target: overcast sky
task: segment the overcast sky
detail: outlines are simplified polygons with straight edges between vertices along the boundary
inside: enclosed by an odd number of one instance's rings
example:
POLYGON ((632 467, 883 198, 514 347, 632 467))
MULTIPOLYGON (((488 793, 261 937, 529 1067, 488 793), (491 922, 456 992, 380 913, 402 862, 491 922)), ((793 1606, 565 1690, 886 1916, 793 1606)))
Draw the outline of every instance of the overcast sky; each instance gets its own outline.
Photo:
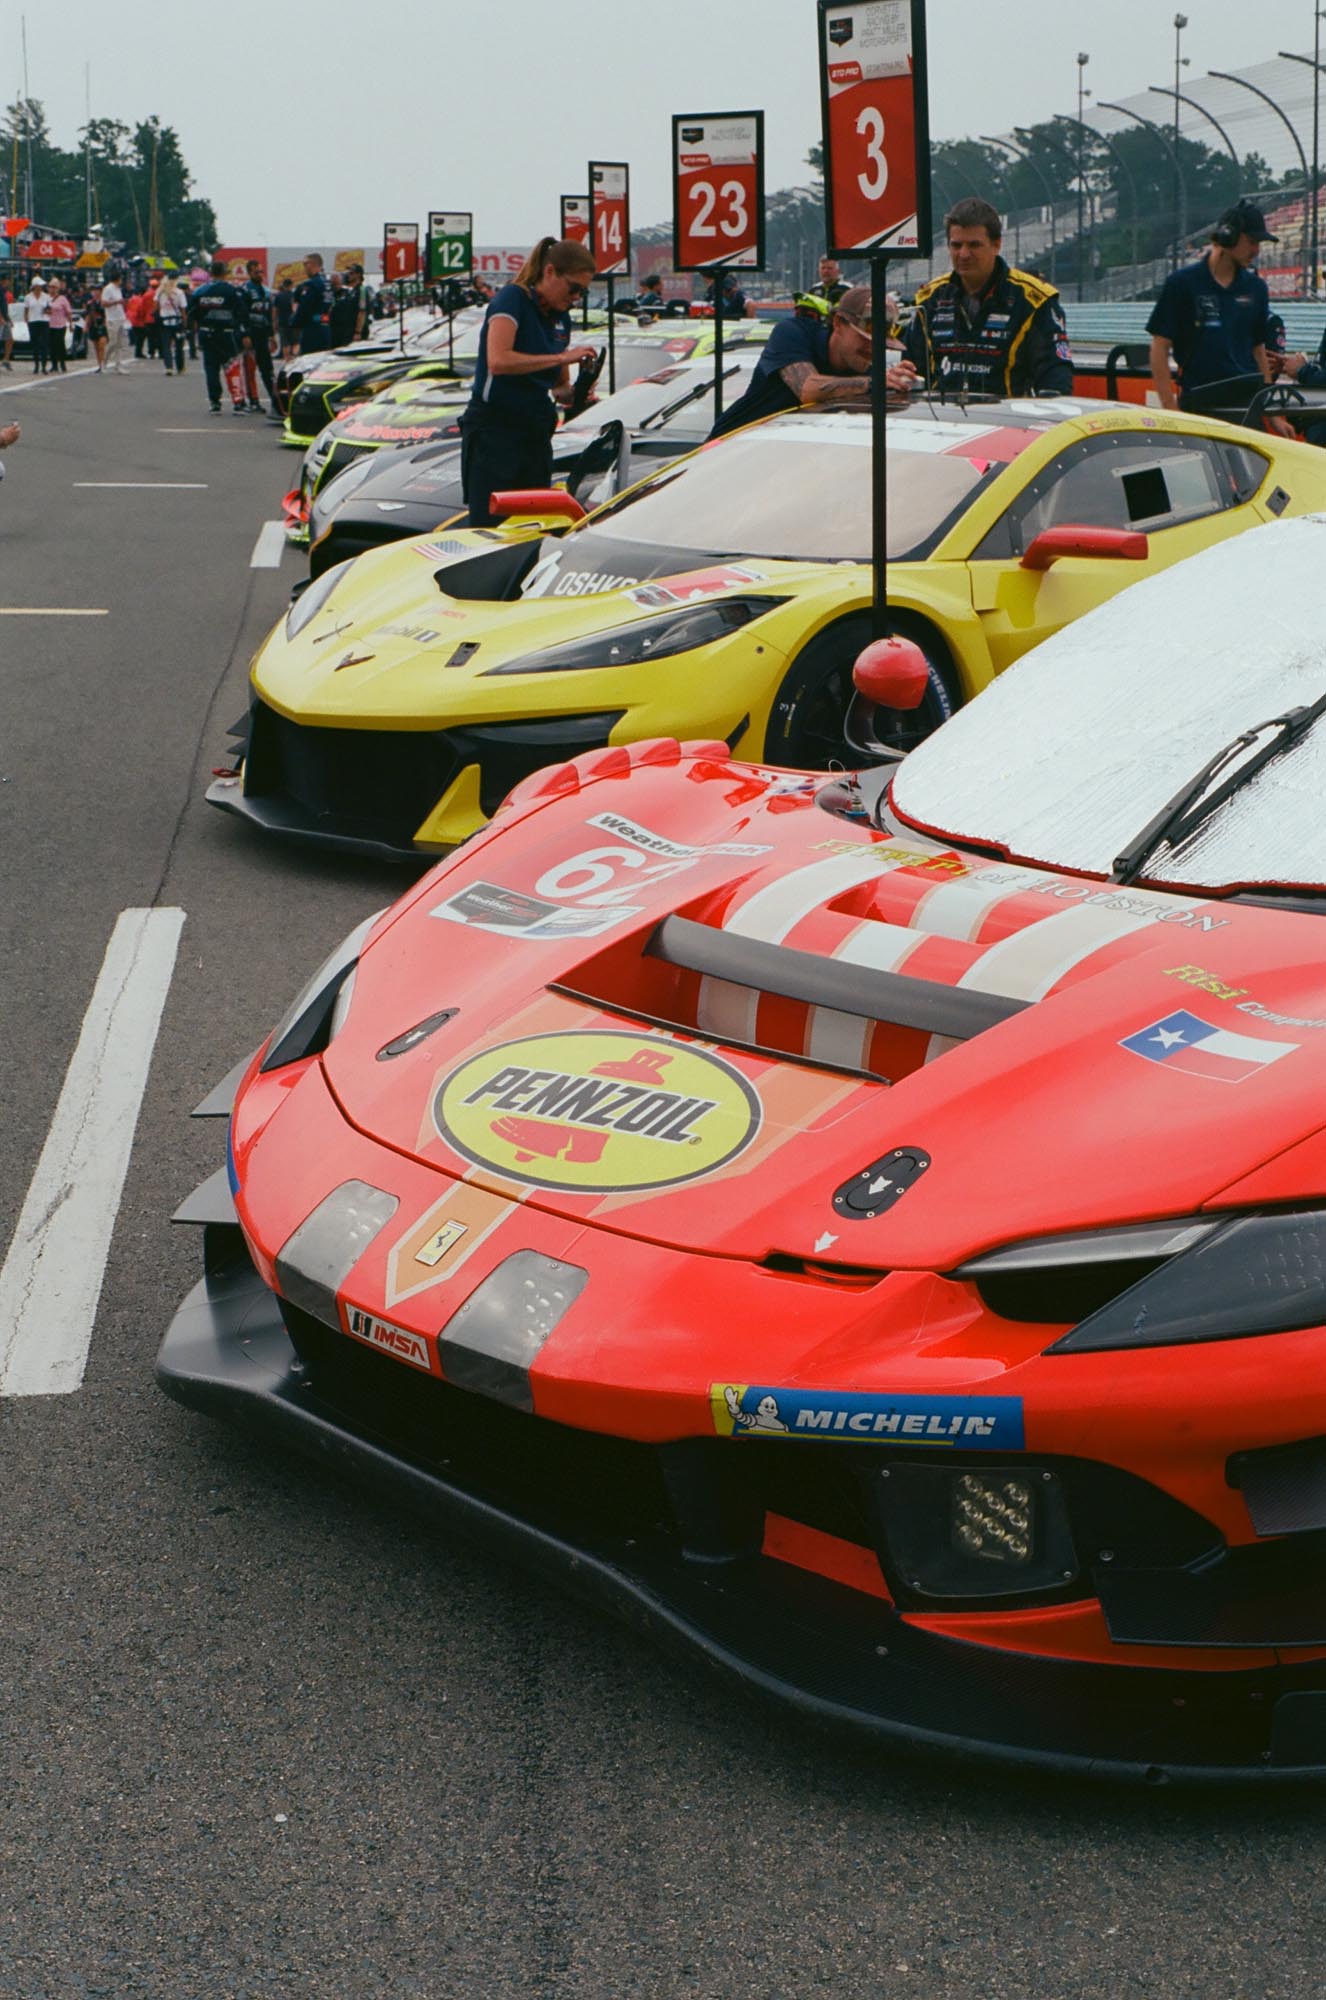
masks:
MULTIPOLYGON (((379 242, 383 220, 423 220, 429 208, 472 208, 480 244, 527 243, 557 223, 557 196, 583 188, 588 156, 631 162, 633 223, 668 218, 670 114, 765 108, 771 188, 805 180, 804 152, 819 136, 814 0, 498 0, 223 0, 216 5, 107 4, 107 0, 31 0, 25 8, 0 0, 3 102, 22 90, 20 22, 26 12, 29 79, 60 143, 71 147, 84 116, 85 64, 90 66, 93 113, 131 120, 156 112, 177 128, 199 192, 213 201, 225 240, 235 244, 379 242)), ((1159 0, 1102 0, 1050 8, 1041 0, 929 0, 932 129, 938 138, 1004 130, 1075 108, 1078 49, 1091 54, 1088 78, 1099 97, 1116 97, 1172 78, 1174 8, 1159 0)), ((1314 0, 1184 0, 1190 74, 1257 63, 1282 48, 1311 51, 1314 0)))

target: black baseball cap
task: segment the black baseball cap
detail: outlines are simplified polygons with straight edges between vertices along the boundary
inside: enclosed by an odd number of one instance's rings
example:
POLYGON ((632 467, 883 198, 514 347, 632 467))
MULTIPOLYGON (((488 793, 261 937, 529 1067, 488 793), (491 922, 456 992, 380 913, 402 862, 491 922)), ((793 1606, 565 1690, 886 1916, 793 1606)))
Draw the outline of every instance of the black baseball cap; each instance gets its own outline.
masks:
POLYGON ((1221 218, 1221 227, 1233 229, 1239 235, 1245 234, 1260 242, 1278 243, 1279 239, 1268 230, 1262 210, 1251 201, 1242 199, 1225 211, 1221 218))

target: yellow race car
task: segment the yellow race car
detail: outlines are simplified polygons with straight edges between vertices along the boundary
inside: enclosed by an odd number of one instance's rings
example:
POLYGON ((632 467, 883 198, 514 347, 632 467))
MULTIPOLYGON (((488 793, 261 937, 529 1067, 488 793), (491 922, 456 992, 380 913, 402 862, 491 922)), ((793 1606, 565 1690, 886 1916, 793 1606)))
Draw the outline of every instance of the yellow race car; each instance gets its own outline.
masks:
MULTIPOLYGON (((723 738, 740 757, 807 768, 859 761, 844 740, 854 660, 870 633, 871 422, 868 413, 798 411, 749 428, 667 465, 582 520, 565 494, 512 496, 512 518, 499 530, 442 529, 335 566, 306 588, 254 659, 250 713, 237 730, 235 769, 210 787, 209 801, 269 829, 371 853, 426 857, 475 833, 520 778, 585 750, 653 738, 723 738)), ((1326 509, 1326 453, 1212 420, 1106 404, 1040 400, 961 408, 920 403, 889 425, 887 489, 891 624, 923 648, 930 684, 920 710, 876 719, 881 738, 905 750, 1035 643, 1135 580, 1268 518, 1326 509)))

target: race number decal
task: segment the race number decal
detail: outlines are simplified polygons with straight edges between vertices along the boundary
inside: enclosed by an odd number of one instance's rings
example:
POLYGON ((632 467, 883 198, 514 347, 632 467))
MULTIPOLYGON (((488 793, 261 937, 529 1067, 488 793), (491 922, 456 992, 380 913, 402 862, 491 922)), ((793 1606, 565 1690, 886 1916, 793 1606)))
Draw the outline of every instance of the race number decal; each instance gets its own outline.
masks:
POLYGON ((596 260, 597 274, 602 277, 627 275, 630 265, 629 168, 625 163, 591 163, 589 169, 592 210, 592 247, 596 260))
POLYGON ((561 200, 561 236, 563 240, 578 243, 588 243, 591 231, 590 201, 588 196, 562 195, 561 200))
POLYGON ((428 219, 427 257, 429 281, 439 281, 449 277, 459 279, 471 277, 473 272, 473 215, 469 212, 430 212, 428 219))
POLYGON ((702 270, 722 265, 757 271, 764 266, 764 203, 763 112, 673 117, 674 183, 674 267, 680 271, 702 270))
POLYGON ((928 247, 930 236, 927 108, 923 0, 819 0, 820 44, 827 218, 830 251, 844 255, 873 250, 902 253, 928 247))
POLYGON ((385 280, 391 282, 414 277, 418 272, 418 250, 419 228, 417 223, 386 223, 384 227, 383 270, 385 280))

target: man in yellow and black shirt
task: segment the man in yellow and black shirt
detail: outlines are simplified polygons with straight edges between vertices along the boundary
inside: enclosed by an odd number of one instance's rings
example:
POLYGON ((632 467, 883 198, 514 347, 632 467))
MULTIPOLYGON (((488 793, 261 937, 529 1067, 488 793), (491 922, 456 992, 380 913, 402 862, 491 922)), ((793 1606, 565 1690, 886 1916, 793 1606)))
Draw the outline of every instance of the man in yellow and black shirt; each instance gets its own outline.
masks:
POLYGON ((952 273, 923 285, 916 294, 916 313, 904 339, 904 349, 926 387, 956 396, 1041 396, 1072 393, 1072 356, 1058 291, 1030 274, 1010 267, 1001 256, 1002 222, 997 210, 980 198, 969 197, 956 204, 944 218, 952 273))

